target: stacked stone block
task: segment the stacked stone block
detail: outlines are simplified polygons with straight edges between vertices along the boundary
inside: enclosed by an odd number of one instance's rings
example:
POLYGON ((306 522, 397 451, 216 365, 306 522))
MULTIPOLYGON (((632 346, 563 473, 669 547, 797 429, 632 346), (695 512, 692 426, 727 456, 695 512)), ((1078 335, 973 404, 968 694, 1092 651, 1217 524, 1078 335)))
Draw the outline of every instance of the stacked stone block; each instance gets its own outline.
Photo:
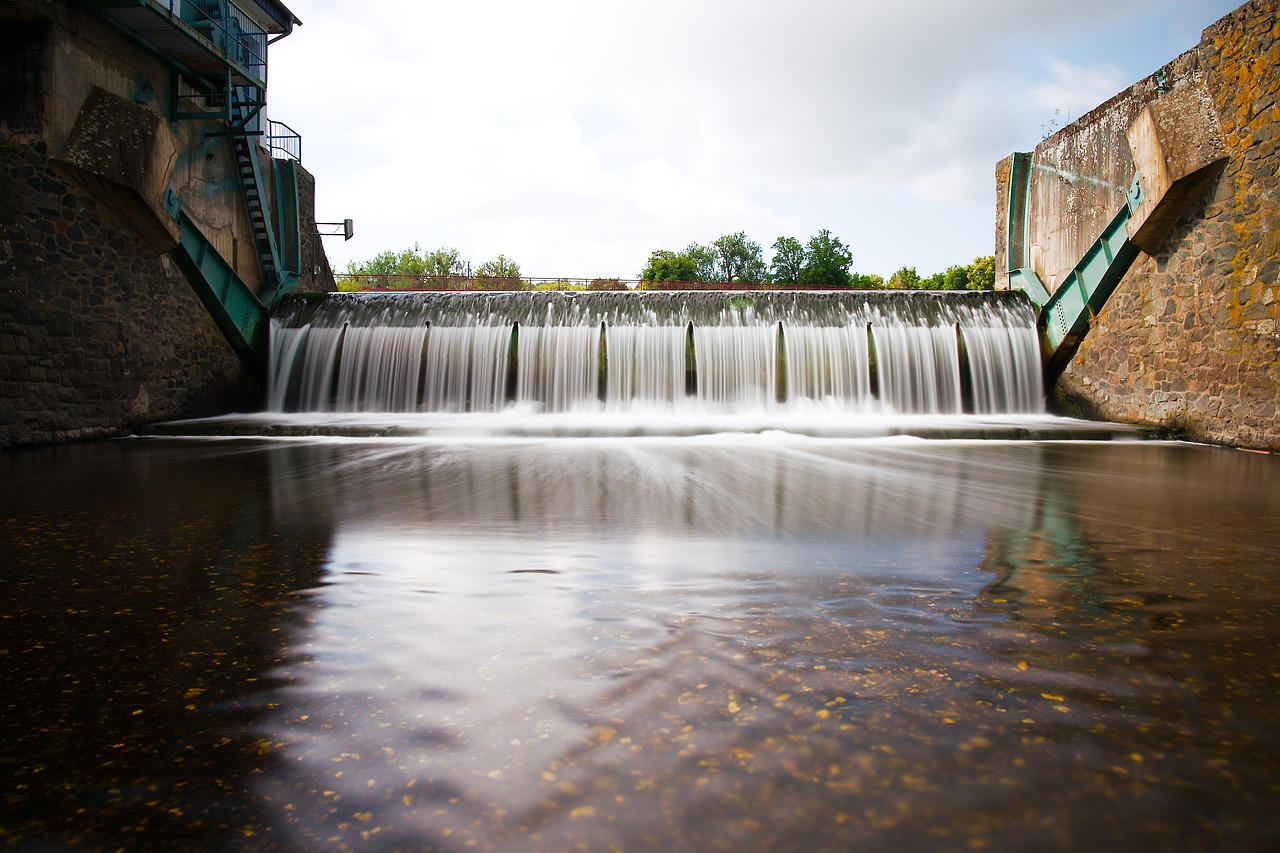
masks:
POLYGON ((20 445, 119 435, 140 423, 171 418, 209 415, 253 406, 257 392, 190 287, 168 258, 147 250, 134 235, 68 186, 49 166, 43 142, 21 143, 0 143, 0 247, 0 445, 20 445))

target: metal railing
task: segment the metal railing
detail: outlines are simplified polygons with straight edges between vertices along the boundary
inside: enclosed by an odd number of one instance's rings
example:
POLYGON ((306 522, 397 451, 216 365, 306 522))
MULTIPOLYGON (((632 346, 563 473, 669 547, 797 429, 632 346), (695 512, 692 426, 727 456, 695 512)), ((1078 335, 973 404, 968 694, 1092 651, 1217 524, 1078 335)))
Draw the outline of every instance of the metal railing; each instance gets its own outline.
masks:
POLYGON ((744 291, 751 290, 849 290, 841 286, 801 285, 759 282, 657 281, 631 279, 458 276, 438 276, 403 274, 340 274, 335 276, 338 290, 354 292, 435 291, 596 291, 651 290, 659 291, 724 290, 744 291))
POLYGON ((266 146, 272 157, 278 159, 288 159, 301 163, 301 136, 285 123, 268 119, 265 137, 266 146))
POLYGON ((267 73, 267 34, 251 16, 231 0, 151 0, 158 5, 167 8, 171 17, 179 19, 212 45, 228 59, 253 74, 259 80, 265 84, 267 73))

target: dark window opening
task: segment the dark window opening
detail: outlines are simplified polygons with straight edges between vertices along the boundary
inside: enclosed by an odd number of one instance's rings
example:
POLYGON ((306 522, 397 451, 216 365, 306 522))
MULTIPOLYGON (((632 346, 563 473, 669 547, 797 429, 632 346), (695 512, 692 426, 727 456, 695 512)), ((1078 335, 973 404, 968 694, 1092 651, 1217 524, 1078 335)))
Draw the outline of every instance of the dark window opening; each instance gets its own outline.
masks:
POLYGON ((9 21, 0 26, 0 134, 30 133, 41 134, 44 128, 44 75, 43 70, 45 31, 45 24, 19 21, 9 21))

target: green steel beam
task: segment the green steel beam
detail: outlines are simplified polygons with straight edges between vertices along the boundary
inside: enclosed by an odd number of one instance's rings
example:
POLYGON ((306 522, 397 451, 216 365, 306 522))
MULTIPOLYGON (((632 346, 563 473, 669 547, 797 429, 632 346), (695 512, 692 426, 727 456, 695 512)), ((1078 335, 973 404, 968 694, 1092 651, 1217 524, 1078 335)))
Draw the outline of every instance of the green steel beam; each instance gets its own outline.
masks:
POLYGON ((1030 267, 1010 270, 1010 288, 1024 291, 1039 311, 1050 299, 1050 295, 1036 274, 1030 267))
POLYGON ((1024 152, 1014 153, 1011 159, 1006 218, 1006 270, 1012 271, 1029 266, 1025 245, 1028 228, 1030 182, 1032 154, 1024 152))
POLYGON ((301 272, 301 249, 297 165, 295 160, 275 158, 272 162, 275 184, 275 197, 277 202, 276 244, 279 264, 277 270, 278 282, 263 293, 263 301, 268 308, 273 308, 282 297, 296 290, 301 272))
MULTIPOLYGON (((1141 250, 1129 239, 1126 226, 1140 203, 1142 196, 1141 183, 1135 175, 1124 205, 1085 253, 1064 281, 1042 305, 1038 320, 1041 342, 1045 387, 1050 388, 1061 375, 1079 347, 1093 320, 1125 275, 1141 250)), ((1018 272, 1034 277, 1034 273, 1027 270, 1018 272)))
POLYGON ((264 384, 267 373, 269 319, 267 310, 254 293, 204 236, 195 223, 178 208, 174 213, 181 230, 181 239, 172 256, 191 284, 197 295, 245 367, 259 384, 264 384))
POLYGON ((1024 291, 1039 311, 1048 301, 1049 294, 1037 275, 1031 268, 1026 249, 1029 215, 1030 178, 1032 170, 1032 153, 1015 153, 1011 159, 1006 212, 1006 267, 1008 271, 1010 288, 1024 291))

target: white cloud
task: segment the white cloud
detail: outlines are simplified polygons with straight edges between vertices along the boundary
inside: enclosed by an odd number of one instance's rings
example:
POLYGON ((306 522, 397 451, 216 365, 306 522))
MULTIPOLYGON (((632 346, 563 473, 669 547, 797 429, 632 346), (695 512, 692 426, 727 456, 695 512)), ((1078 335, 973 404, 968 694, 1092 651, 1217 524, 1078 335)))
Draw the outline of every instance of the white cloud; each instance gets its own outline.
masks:
POLYGON ((997 0, 903 2, 651 0, 643 4, 498 0, 448 4, 387 0, 356 5, 330 0, 291 0, 290 6, 306 22, 272 52, 271 114, 304 134, 304 163, 318 178, 319 219, 355 218, 358 239, 326 242, 338 267, 386 248, 454 246, 477 263, 504 251, 532 275, 636 275, 649 252, 744 229, 766 248, 780 232, 804 238, 826 227, 854 247, 856 268, 886 274, 907 261, 926 272, 991 251, 992 172, 996 159, 1033 145, 1055 109, 1077 116, 1153 69, 1123 65, 1136 40, 1157 41, 1153 22, 1177 20, 1185 42, 1168 47, 1160 63, 1195 44, 1187 20, 1205 27, 1231 5, 1220 0, 1077 1, 1068 7, 997 0), (958 221, 921 242, 910 222, 936 222, 942 212, 958 221))
POLYGON ((1027 97, 1030 103, 1044 111, 1046 115, 1052 114, 1063 124, 1078 118, 1129 85, 1119 67, 1109 64, 1090 66, 1081 66, 1061 60, 1052 60, 1045 64, 1050 78, 1027 88, 1027 97))

